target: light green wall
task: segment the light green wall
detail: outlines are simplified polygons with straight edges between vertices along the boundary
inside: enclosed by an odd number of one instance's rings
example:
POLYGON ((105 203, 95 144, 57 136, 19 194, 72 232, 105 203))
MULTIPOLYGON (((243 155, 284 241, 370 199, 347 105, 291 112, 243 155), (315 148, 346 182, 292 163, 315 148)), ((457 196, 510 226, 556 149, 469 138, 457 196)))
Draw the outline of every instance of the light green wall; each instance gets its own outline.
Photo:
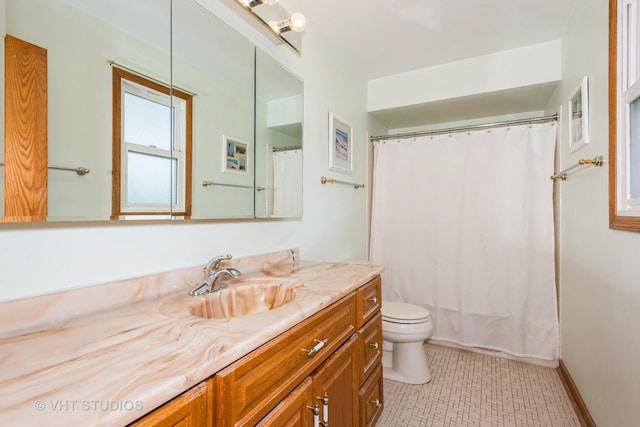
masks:
MULTIPOLYGON (((561 332, 561 355, 597 425, 623 427, 637 425, 640 418, 640 356, 640 334, 637 327, 640 323, 640 233, 616 231, 608 229, 608 164, 601 168, 587 167, 572 173, 566 181, 557 183, 559 226, 559 272, 561 332)), ((572 165, 581 158, 592 158, 601 154, 608 159, 608 2, 600 0, 579 1, 562 40, 562 83, 548 106, 548 112, 554 112, 562 105, 561 131, 557 155, 558 167, 563 168, 572 165), (590 144, 572 153, 568 146, 567 99, 585 74, 589 79, 590 144)))

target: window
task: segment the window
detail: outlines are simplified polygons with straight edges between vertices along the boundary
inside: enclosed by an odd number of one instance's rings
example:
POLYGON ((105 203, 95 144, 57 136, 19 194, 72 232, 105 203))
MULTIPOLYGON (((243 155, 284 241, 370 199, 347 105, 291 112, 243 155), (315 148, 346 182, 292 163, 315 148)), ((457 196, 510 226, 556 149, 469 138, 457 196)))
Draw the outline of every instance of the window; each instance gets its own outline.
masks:
POLYGON ((610 0, 609 5, 610 12, 609 21, 609 103, 610 139, 609 156, 610 160, 609 181, 610 192, 609 208, 610 228, 640 232, 640 14, 639 0, 610 0))
POLYGON ((135 74, 113 67, 113 180, 112 219, 130 215, 157 215, 190 217, 191 205, 191 116, 192 100, 190 95, 162 85, 135 74))

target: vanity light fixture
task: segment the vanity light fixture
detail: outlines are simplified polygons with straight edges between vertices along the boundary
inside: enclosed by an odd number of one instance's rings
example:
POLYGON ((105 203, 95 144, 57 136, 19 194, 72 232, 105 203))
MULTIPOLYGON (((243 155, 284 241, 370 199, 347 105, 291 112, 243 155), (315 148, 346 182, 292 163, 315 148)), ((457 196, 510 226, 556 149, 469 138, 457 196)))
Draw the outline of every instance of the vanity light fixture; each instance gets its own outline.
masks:
POLYGON ((301 32, 305 29, 306 25, 306 19, 303 14, 299 13, 294 13, 289 19, 278 22, 276 21, 270 21, 269 24, 274 31, 278 34, 280 34, 288 31, 301 32))
POLYGON ((301 54, 302 42, 302 32, 305 28, 306 24, 306 18, 300 13, 294 13, 293 15, 284 8, 279 0, 218 0, 228 6, 253 27, 275 44, 285 44, 298 54, 301 54))
POLYGON ((274 5, 279 2, 277 1, 279 0, 242 0, 242 3, 246 6, 250 8, 252 8, 262 4, 273 5, 274 5))

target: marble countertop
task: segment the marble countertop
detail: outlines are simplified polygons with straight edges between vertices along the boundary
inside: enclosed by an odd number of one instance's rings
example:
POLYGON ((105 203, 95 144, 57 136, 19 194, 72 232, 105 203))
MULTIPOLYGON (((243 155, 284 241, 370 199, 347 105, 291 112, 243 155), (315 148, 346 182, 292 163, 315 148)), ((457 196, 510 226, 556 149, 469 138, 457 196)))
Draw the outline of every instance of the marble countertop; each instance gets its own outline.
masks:
POLYGON ((118 426, 132 422, 313 314, 348 294, 382 272, 383 267, 364 264, 333 263, 296 261, 297 251, 271 256, 243 260, 231 265, 247 272, 222 292, 241 286, 251 286, 264 282, 272 284, 285 283, 296 288, 296 296, 293 301, 275 309, 227 319, 207 319, 190 314, 201 297, 188 297, 187 292, 203 273, 199 268, 163 275, 161 280, 142 278, 30 299, 0 304, 0 322, 5 330, 0 338, 0 425, 45 426, 118 426), (127 289, 125 301, 119 299, 118 290, 127 289))

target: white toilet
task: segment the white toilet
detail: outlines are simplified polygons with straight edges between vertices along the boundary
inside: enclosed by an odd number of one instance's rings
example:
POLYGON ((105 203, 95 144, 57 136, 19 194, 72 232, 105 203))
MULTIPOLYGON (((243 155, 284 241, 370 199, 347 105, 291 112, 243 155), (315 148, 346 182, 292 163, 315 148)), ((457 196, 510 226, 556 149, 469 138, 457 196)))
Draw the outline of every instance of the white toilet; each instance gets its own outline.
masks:
POLYGON ((425 340, 432 336, 433 326, 429 311, 425 308, 415 305, 404 303, 383 301, 382 306, 383 370, 383 377, 392 380, 410 384, 423 384, 431 381, 431 376, 423 346, 425 340))

